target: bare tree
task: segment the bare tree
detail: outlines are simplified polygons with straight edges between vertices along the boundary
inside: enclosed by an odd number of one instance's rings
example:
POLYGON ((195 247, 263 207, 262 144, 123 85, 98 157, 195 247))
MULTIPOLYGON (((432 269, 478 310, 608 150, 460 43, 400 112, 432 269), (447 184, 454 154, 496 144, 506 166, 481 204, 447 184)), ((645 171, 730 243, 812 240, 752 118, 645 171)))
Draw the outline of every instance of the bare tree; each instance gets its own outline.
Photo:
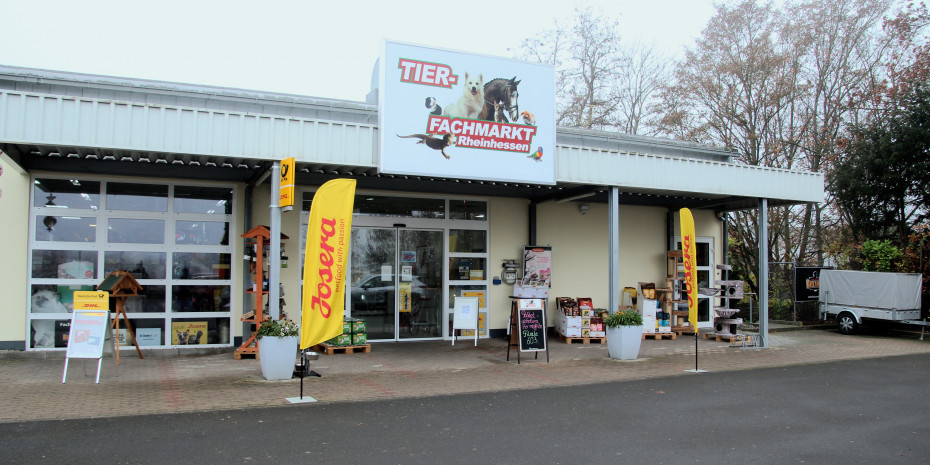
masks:
POLYGON ((619 112, 622 131, 632 134, 654 135, 659 131, 648 124, 651 118, 649 117, 655 106, 654 102, 658 95, 663 85, 671 79, 671 63, 669 57, 663 55, 657 51, 655 45, 649 45, 642 43, 633 43, 623 47, 622 52, 624 65, 620 79, 617 83, 619 94, 619 112))
MULTIPOLYGON (((684 60, 678 64, 674 83, 663 90, 657 127, 666 135, 733 148, 741 163, 790 169, 823 170, 834 157, 836 144, 850 119, 855 118, 862 105, 860 94, 876 82, 875 71, 885 45, 880 34, 881 19, 889 10, 893 0, 857 0, 803 1, 776 9, 771 2, 744 0, 720 5, 694 46, 687 49, 684 60)), ((769 213, 769 258, 775 261, 808 262, 822 263, 820 206, 771 209, 769 213)), ((731 213, 731 232, 736 242, 731 250, 735 265, 743 269, 745 277, 755 289, 752 277, 757 265, 756 212, 731 213)))
POLYGON ((633 134, 643 131, 655 132, 649 125, 652 102, 669 73, 669 62, 651 46, 640 44, 624 44, 621 39, 619 21, 605 17, 600 11, 576 8, 572 26, 566 27, 556 22, 552 28, 523 41, 517 56, 523 59, 554 65, 556 74, 556 97, 557 125, 604 130, 618 130, 633 134))

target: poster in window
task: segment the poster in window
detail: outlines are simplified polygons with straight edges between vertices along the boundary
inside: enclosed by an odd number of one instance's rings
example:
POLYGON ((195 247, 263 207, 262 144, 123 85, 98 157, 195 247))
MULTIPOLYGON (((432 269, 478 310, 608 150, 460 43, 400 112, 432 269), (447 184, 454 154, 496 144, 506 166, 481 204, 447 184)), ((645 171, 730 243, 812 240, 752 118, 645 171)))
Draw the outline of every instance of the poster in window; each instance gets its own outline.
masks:
POLYGON ((206 344, 208 324, 206 321, 194 321, 190 322, 173 322, 171 338, 173 345, 183 345, 206 344))

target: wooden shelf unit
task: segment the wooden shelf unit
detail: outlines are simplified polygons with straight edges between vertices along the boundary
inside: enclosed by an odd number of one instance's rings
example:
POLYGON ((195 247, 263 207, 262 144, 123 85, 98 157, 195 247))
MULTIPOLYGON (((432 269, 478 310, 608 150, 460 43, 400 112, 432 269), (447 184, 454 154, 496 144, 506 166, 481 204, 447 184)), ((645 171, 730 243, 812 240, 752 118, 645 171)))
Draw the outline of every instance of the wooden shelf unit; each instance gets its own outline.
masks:
POLYGON ((666 286, 664 300, 664 310, 672 316, 671 327, 671 332, 679 334, 688 333, 694 333, 693 326, 684 326, 682 323, 688 319, 689 313, 687 309, 678 311, 677 304, 688 304, 687 300, 682 298, 685 293, 685 286, 683 256, 683 252, 679 250, 667 251, 667 263, 666 286))
MULTIPOLYGON (((248 266, 253 285, 252 289, 246 289, 246 302, 254 299, 253 309, 243 314, 241 321, 249 323, 251 335, 235 350, 234 359, 239 360, 244 355, 254 355, 258 360, 258 347, 256 337, 257 329, 267 317, 265 298, 269 293, 264 287, 264 282, 267 275, 267 267, 269 263, 265 251, 265 246, 270 244, 270 229, 266 226, 259 225, 241 235, 245 240, 246 244, 253 247, 252 252, 255 254, 251 256, 248 266)), ((282 241, 288 239, 285 235, 281 234, 282 241)))

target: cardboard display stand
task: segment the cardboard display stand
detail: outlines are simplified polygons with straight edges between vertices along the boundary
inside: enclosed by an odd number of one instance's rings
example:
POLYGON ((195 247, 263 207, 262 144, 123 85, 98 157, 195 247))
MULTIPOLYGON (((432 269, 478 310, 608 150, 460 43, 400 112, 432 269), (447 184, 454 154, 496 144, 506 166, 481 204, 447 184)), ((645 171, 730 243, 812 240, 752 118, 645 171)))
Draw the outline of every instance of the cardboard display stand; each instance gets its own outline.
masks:
POLYGON ((474 330, 474 345, 477 346, 479 334, 478 326, 479 320, 479 297, 455 297, 454 302, 454 315, 453 326, 452 345, 455 346, 456 337, 455 330, 474 330))
POLYGON ((77 310, 73 311, 70 329, 62 379, 62 384, 66 382, 68 363, 71 358, 91 359, 95 358, 98 360, 96 380, 96 384, 99 384, 104 344, 107 339, 107 329, 110 325, 108 309, 96 310, 77 310))

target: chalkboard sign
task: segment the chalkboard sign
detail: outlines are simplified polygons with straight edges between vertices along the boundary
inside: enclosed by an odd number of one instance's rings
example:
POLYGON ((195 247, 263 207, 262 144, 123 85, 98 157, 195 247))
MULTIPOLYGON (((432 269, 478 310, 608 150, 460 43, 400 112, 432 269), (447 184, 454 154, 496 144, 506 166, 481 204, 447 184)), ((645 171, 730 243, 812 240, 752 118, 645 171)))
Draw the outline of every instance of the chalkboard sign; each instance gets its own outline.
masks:
POLYGON ((518 325, 520 352, 531 352, 546 351, 546 328, 543 309, 518 309, 518 325))

